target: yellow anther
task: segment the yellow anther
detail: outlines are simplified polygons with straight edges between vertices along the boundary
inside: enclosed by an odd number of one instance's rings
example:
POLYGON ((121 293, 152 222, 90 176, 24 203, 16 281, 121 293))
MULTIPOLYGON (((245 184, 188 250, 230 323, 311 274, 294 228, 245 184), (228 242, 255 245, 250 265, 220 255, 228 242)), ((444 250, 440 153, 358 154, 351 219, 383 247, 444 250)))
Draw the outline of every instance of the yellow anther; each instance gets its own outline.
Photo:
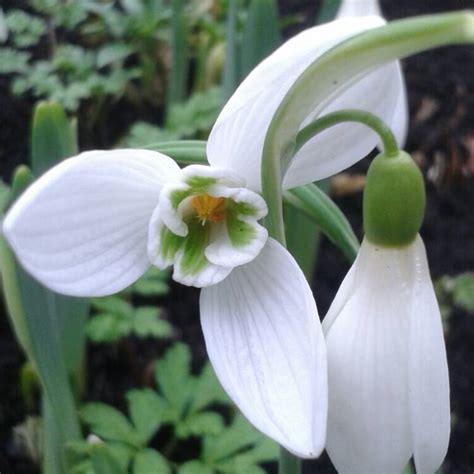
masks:
POLYGON ((225 198, 221 197, 214 197, 209 195, 207 193, 194 197, 191 201, 191 205, 195 210, 198 218, 202 225, 205 225, 208 220, 212 223, 217 223, 221 222, 224 218, 225 198))

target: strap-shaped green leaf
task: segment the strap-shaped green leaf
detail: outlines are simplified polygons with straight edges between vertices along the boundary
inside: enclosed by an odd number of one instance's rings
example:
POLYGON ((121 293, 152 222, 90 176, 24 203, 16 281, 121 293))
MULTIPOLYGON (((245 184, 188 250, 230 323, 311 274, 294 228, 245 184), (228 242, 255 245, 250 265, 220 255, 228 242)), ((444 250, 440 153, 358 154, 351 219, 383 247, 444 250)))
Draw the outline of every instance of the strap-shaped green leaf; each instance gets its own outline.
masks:
POLYGON ((271 53, 278 47, 281 42, 281 35, 279 27, 279 18, 276 0, 252 0, 249 6, 248 13, 243 32, 241 54, 241 73, 242 77, 246 76, 260 61, 271 53))
POLYGON ((58 103, 50 102, 41 102, 37 106, 34 112, 31 140, 31 168, 34 175, 38 176, 65 158, 70 157, 77 154, 77 145, 76 134, 74 128, 70 123, 62 107, 58 103))
POLYGON ((303 186, 294 188, 285 194, 285 201, 291 204, 303 212, 315 223, 328 238, 333 243, 340 249, 350 262, 354 260, 357 254, 359 247, 359 242, 345 216, 335 203, 322 191, 315 184, 310 184, 303 186))
MULTIPOLYGON (((37 372, 44 391, 43 414, 45 421, 43 470, 46 474, 67 472, 64 456, 65 442, 81 438, 74 397, 74 392, 79 393, 82 384, 84 356, 84 326, 89 304, 85 300, 58 295, 42 286, 21 268, 16 262, 6 243, 3 240, 0 244, 0 255, 5 297, 16 334, 30 361, 37 372)), ((77 150, 75 132, 61 107, 54 103, 41 103, 36 108, 33 119, 31 151, 33 173, 39 174, 63 159, 75 154, 77 150)), ((31 175, 24 166, 17 173, 12 186, 17 197, 31 181, 31 175)))
POLYGON ((183 0, 172 0, 171 4, 172 8, 171 33, 171 53, 172 61, 170 75, 168 83, 168 110, 174 104, 184 100, 186 93, 186 89, 187 73, 189 61, 187 47, 187 29, 184 4, 183 0))
POLYGON ((225 61, 224 66, 222 86, 223 92, 223 101, 225 102, 233 93, 240 81, 240 66, 238 58, 237 22, 238 12, 238 0, 229 0, 228 7, 226 29, 225 61))

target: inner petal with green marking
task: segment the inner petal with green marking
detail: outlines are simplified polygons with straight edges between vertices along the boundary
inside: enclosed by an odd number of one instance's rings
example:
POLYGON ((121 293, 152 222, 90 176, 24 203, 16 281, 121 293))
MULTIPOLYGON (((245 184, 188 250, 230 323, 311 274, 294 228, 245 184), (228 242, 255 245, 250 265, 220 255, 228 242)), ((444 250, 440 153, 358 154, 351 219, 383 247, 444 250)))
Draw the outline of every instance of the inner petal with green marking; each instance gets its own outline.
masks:
POLYGON ((150 223, 148 249, 149 257, 153 264, 160 268, 165 268, 174 264, 173 278, 183 284, 200 287, 211 285, 223 280, 235 266, 243 265, 254 259, 263 247, 267 238, 267 230, 257 222, 267 214, 266 204, 258 194, 241 186, 243 181, 226 171, 202 166, 194 165, 182 170, 183 178, 180 182, 167 185, 162 189, 158 205, 154 212, 150 223))

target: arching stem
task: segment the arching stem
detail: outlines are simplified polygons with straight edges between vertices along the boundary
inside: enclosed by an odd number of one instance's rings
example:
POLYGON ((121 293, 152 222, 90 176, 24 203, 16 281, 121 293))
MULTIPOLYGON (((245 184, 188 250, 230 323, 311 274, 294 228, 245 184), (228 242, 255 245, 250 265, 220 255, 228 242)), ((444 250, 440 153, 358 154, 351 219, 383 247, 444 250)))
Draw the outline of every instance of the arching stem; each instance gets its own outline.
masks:
POLYGON ((346 122, 353 122, 363 124, 370 128, 379 135, 383 144, 384 151, 387 156, 398 156, 399 149, 395 138, 389 127, 378 117, 366 111, 352 109, 348 109, 328 114, 312 122, 301 130, 297 135, 296 140, 295 155, 304 145, 304 144, 321 132, 335 125, 346 122))

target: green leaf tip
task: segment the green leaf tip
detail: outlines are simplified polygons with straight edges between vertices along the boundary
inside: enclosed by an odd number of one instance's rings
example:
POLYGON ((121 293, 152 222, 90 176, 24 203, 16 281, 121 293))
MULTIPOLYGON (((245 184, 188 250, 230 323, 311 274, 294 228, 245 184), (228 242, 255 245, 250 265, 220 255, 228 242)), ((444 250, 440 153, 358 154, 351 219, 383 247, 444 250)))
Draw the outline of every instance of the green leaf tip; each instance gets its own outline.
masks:
POLYGON ((32 122, 31 145, 31 167, 34 174, 38 175, 42 173, 67 157, 75 155, 78 151, 77 146, 76 133, 63 108, 60 104, 52 101, 48 102, 44 101, 37 104, 35 109, 32 122))
POLYGON ((376 157, 369 168, 363 200, 363 213, 364 229, 366 236, 372 243, 386 247, 402 247, 410 244, 415 239, 423 221, 425 206, 425 190, 423 177, 417 165, 407 153, 400 151, 397 156, 380 154, 376 157))

